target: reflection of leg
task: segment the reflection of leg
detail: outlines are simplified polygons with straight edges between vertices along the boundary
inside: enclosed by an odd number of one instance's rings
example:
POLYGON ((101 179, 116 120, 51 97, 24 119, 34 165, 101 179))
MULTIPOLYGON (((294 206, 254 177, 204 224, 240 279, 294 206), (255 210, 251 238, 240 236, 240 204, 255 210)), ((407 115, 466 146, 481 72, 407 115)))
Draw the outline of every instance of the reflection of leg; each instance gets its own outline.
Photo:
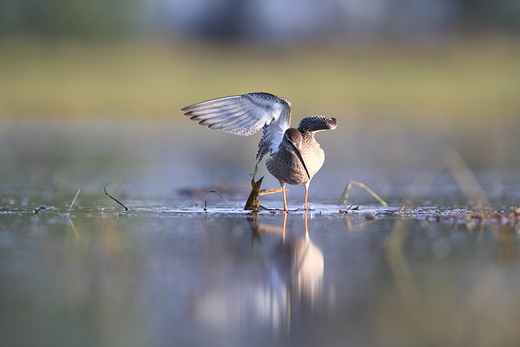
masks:
POLYGON ((283 211, 288 211, 286 199, 285 183, 281 183, 282 189, 282 194, 284 207, 283 211))
POLYGON ((282 241, 285 241, 286 222, 287 220, 287 213, 284 213, 283 216, 282 234, 282 241))
POLYGON ((309 238, 308 229, 308 212, 304 212, 304 226, 305 238, 307 239, 309 238))

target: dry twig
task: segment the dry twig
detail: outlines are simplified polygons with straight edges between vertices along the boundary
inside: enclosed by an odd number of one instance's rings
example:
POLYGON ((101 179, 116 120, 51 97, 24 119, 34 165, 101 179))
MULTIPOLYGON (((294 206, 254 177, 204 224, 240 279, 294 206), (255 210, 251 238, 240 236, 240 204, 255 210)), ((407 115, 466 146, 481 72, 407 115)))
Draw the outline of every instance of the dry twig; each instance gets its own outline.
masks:
POLYGON ((120 205, 126 210, 124 211, 128 211, 128 208, 123 204, 115 198, 109 194, 108 195, 107 189, 108 188, 104 187, 104 191, 106 195, 112 199, 120 205))
POLYGON ((369 187, 362 183, 354 181, 349 181, 345 188, 341 197, 338 203, 346 206, 350 190, 352 186, 352 185, 356 185, 364 189, 377 200, 385 207, 387 206, 387 203, 379 197, 376 193, 372 191, 369 187))

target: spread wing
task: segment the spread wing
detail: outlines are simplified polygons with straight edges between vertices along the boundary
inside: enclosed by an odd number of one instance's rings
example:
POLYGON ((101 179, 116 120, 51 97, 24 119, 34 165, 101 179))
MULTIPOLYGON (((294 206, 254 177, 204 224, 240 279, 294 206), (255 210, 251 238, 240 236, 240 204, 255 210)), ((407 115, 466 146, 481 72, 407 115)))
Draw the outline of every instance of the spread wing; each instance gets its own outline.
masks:
POLYGON ((214 129, 238 135, 247 136, 255 133, 262 129, 263 134, 258 146, 257 160, 261 160, 263 156, 269 152, 272 154, 278 150, 278 146, 282 141, 284 132, 290 126, 291 105, 288 101, 280 97, 267 93, 250 93, 241 95, 225 97, 211 100, 184 107, 181 111, 192 120, 198 121, 200 125, 204 125, 211 129, 214 129))

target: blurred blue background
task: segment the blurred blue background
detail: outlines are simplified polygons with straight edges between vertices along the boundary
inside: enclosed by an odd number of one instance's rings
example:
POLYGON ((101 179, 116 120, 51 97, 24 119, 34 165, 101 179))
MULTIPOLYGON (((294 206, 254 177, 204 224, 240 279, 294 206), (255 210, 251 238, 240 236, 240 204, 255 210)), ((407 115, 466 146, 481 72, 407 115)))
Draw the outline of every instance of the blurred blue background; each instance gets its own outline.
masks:
POLYGON ((250 40, 264 42, 301 42, 318 40, 331 43, 388 39, 407 39, 423 42, 444 40, 455 34, 491 32, 518 33, 520 26, 520 3, 513 0, 359 0, 127 0, 1 0, 0 5, 0 34, 5 35, 21 35, 100 37, 114 36, 145 35, 175 38, 196 37, 206 39, 231 40, 250 40))

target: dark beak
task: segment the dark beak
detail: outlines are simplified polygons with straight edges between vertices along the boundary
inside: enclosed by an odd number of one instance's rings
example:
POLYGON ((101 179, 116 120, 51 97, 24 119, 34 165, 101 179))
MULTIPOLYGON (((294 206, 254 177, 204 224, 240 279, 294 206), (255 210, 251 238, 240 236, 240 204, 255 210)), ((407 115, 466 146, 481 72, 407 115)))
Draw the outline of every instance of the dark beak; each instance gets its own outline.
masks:
POLYGON ((295 145, 293 141, 290 140, 289 142, 293 148, 295 152, 306 172, 309 179, 311 178, 304 161, 299 150, 296 145, 295 145))

